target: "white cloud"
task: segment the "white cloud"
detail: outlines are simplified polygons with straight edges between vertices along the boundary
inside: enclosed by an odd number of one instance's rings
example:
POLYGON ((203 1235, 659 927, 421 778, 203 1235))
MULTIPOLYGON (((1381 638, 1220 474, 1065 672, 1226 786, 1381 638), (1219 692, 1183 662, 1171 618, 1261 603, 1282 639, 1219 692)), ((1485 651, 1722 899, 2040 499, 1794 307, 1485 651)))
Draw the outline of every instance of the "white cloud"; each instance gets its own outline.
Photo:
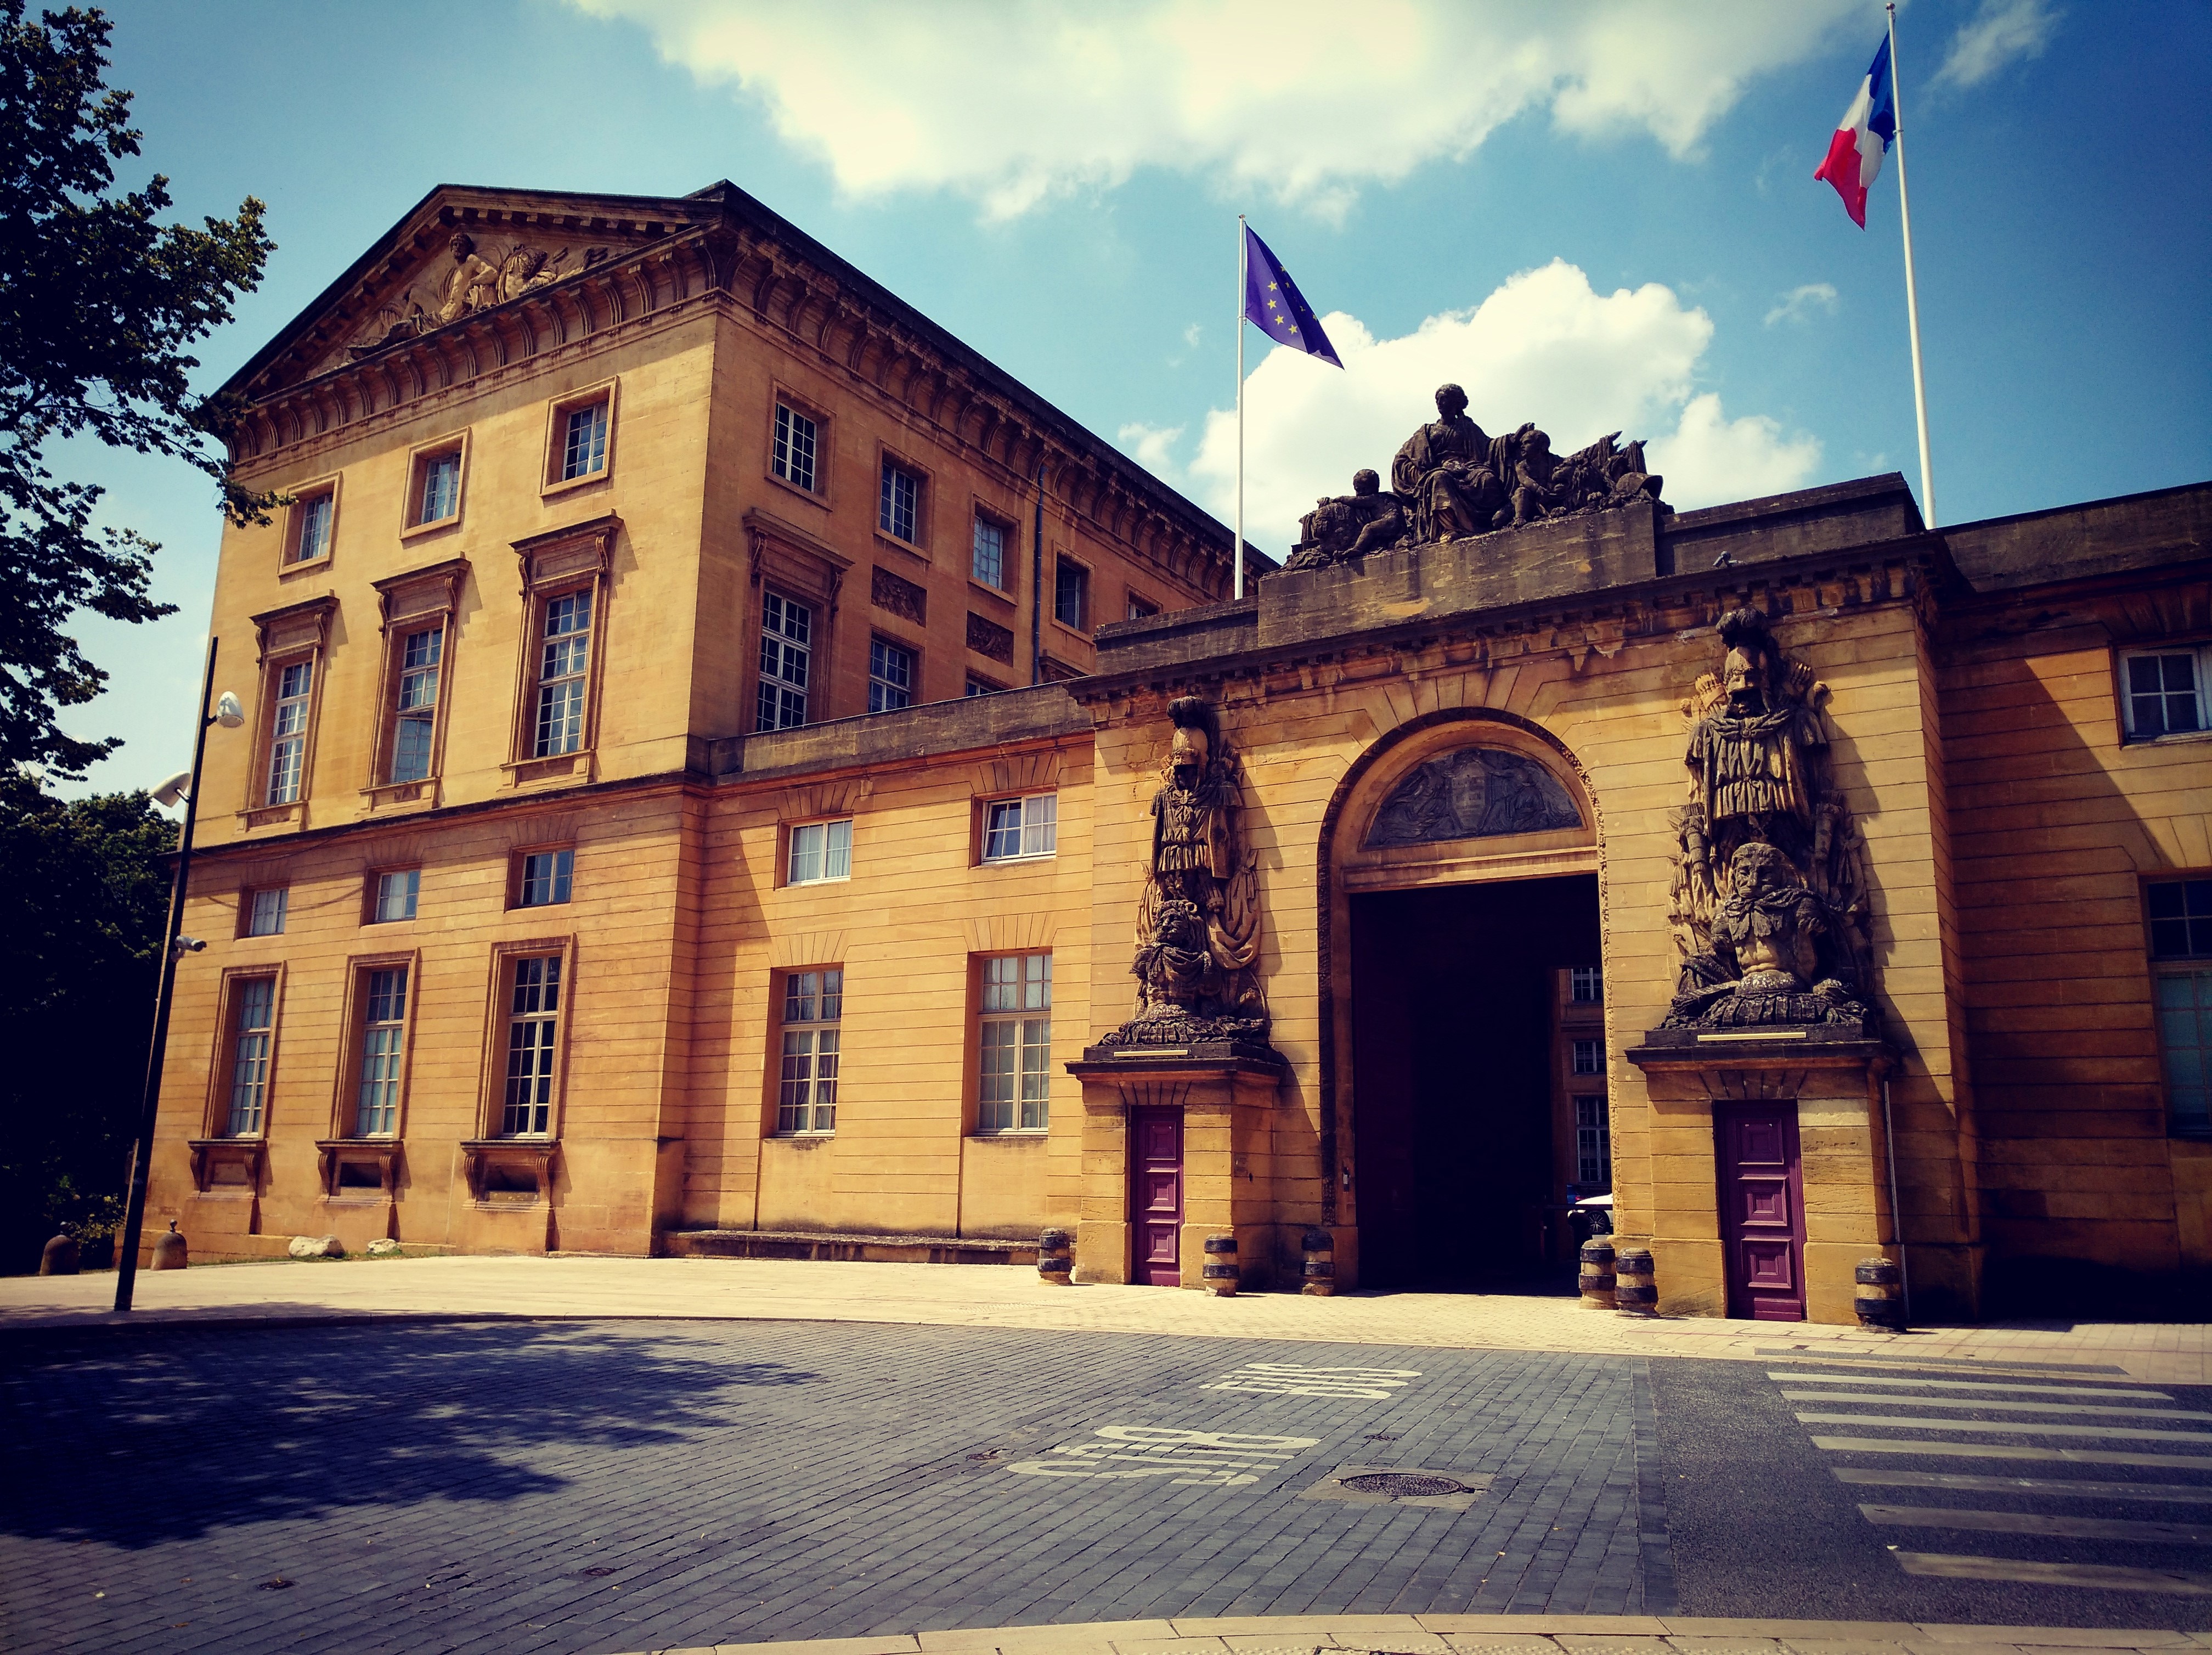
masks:
POLYGON ((1187 347, 1195 349, 1200 344, 1203 331, 1200 323, 1194 322, 1187 326, 1182 336, 1187 347))
POLYGON ((1164 480, 1173 480, 1176 468, 1172 450, 1185 431, 1185 426, 1158 427, 1135 421, 1121 426, 1116 432, 1116 441, 1140 464, 1164 480))
POLYGON ((1012 216, 1058 193, 1117 185, 1141 167, 1165 167, 1324 213, 1341 212, 1363 183, 1395 179, 1425 161, 1470 154, 1503 122, 1546 106, 1559 130, 1585 136, 1643 131, 1682 157, 1760 75, 1814 57, 1842 21, 1864 21, 1864 0, 1707 0, 1695 7, 1627 0, 1542 8, 1503 0, 1372 0, 1355 13, 1324 0, 1133 0, 1107 8, 1061 0, 567 0, 582 11, 645 28, 665 59, 760 104, 785 142, 818 156, 851 196, 945 188, 980 199, 989 216, 1012 216))
POLYGON ((1983 0, 1974 16, 1957 31, 1936 80, 1961 87, 1971 87, 1984 82, 2015 60, 2040 56, 2057 25, 2060 15, 2045 0, 1983 0))
POLYGON ((1765 315, 1764 325, 1771 328, 1782 322, 1802 323, 1817 309, 1831 315, 1835 313, 1839 296, 1832 283, 1817 283, 1802 285, 1793 289, 1765 315))
MULTIPOLYGON (((1714 333, 1711 319, 1661 284, 1596 295, 1581 269, 1559 260, 1511 277, 1475 307, 1431 316, 1406 337, 1378 341, 1358 319, 1340 311, 1322 319, 1345 365, 1342 372, 1290 349, 1274 348, 1251 374, 1247 390, 1246 512, 1248 536, 1279 554, 1295 539, 1297 520, 1320 496, 1347 493, 1352 472, 1370 466, 1386 475, 1395 451, 1419 424, 1433 417, 1433 391, 1448 380, 1468 390, 1473 416, 1493 435, 1532 420, 1552 434, 1557 452, 1571 452, 1612 431, 1650 438, 1648 457, 1666 478, 1665 498, 1680 508, 1759 496, 1803 485, 1820 462, 1819 441, 1759 416, 1728 419, 1716 394, 1694 392, 1693 374, 1714 333)), ((1234 411, 1210 411, 1188 476, 1207 506, 1225 519, 1233 508, 1236 431, 1234 411)))

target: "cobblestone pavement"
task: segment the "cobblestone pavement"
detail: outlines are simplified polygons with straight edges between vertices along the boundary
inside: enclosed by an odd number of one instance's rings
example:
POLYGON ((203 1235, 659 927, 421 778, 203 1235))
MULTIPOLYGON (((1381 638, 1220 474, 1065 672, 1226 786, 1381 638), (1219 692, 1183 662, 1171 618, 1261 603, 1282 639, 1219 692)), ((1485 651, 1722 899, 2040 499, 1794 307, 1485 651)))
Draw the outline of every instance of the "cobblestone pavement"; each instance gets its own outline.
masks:
POLYGON ((12 1649, 137 1651, 618 1651, 988 1625, 1300 1613, 1544 1611, 1629 1615, 1673 1608, 1663 1522, 1638 1472, 1655 1460, 1647 1363, 1633 1357, 841 1323, 623 1322, 156 1327, 11 1334, 0 1343, 0 1634, 12 1649))

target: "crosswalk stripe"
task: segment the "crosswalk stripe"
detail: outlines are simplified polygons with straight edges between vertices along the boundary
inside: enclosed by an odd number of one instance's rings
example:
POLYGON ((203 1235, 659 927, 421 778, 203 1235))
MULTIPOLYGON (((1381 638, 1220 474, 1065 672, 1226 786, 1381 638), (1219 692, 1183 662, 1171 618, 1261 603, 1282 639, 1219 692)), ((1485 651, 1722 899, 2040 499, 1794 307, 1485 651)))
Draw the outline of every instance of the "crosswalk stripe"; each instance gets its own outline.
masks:
POLYGON ((2197 1545, 2212 1544, 2212 1525, 1942 1507, 1905 1506, 1863 1504, 1858 1508, 1869 1521, 1879 1524, 1980 1530, 2070 1538, 2105 1539, 2197 1545))
POLYGON ((2191 1468, 2212 1473, 2212 1456, 2139 1453, 1969 1443, 1940 1439, 1833 1437, 1815 1435, 1810 1439, 1814 1446, 1832 1451, 1915 1454, 1929 1457, 1966 1457, 2142 1467, 2191 1468))
POLYGON ((1839 1481, 1854 1485, 1903 1488, 1937 1488, 2197 1505, 2212 1506, 2212 1485, 2160 1484, 1933 1473, 1887 1469, 1835 1466, 1830 1469, 1839 1481))
POLYGON ((2212 1433, 2156 1430, 2141 1427, 2047 1425, 2035 1422, 1983 1422, 1908 1415, 1891 1416, 1800 1411, 1794 1417, 1806 1424, 1883 1426, 1897 1428, 1932 1429, 2018 1435, 2175 1439, 2198 1442, 2212 1448, 2212 1433))
POLYGON ((2184 1410, 2102 1406, 2083 1402, 2010 1402, 1994 1398, 1899 1397, 1882 1394, 1786 1389, 1782 1393, 1785 1400, 1829 1402, 1855 1402, 1991 1411, 2069 1415, 2102 1414, 2129 1417, 2187 1421, 2212 1421, 2212 1413, 2184 1410))
POLYGON ((1802 1370, 1770 1371, 1765 1377, 1778 1381, 1831 1383, 1905 1389, 1935 1389, 1950 1390, 2000 1390, 2010 1393, 2173 1402, 2167 1393, 2146 1390, 2125 1390, 2069 1385, 2022 1384, 2000 1381, 1988 1382, 1914 1378, 1895 1378, 1859 1372, 1830 1373, 1802 1370))
POLYGON ((1893 1370, 1905 1367, 1923 1367, 1950 1371, 2029 1371, 2056 1373, 2108 1374, 2127 1378, 2127 1370, 2120 1366, 2039 1361, 2030 1359, 1992 1360, 1921 1357, 1905 1354, 1887 1355, 1864 1352, 1854 1354, 1830 1354, 1814 1351, 1801 1346, 1785 1348, 1759 1348, 1754 1352, 1755 1356, 1802 1362, 1869 1365, 1893 1370))
POLYGON ((1906 1573, 1917 1575, 2110 1590, 2160 1592, 2189 1597, 2212 1597, 2212 1575, 2185 1571, 2087 1564, 2038 1562, 2004 1558, 1900 1552, 1894 1555, 1906 1573))

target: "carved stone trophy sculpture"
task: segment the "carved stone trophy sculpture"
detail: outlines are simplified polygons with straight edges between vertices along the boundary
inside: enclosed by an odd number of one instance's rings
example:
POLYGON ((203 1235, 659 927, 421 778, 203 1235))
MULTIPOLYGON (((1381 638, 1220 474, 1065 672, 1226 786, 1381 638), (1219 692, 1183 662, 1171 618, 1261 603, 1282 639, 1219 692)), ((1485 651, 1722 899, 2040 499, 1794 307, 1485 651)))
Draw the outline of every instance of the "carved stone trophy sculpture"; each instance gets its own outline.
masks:
POLYGON ((1683 961, 1666 1028, 1858 1025, 1871 1034, 1878 1015, 1864 1000, 1870 967, 1863 843, 1828 776, 1827 687, 1779 653, 1763 613, 1748 608, 1724 614, 1717 628, 1726 654, 1721 678, 1703 677, 1684 709, 1692 723, 1686 752, 1689 800, 1669 818, 1678 842, 1669 916, 1683 961))
POLYGON ((1182 1047, 1222 1041, 1265 1045, 1269 1018, 1255 970, 1261 946, 1261 917, 1255 871, 1242 837, 1240 767, 1220 733, 1213 709, 1201 699, 1186 697, 1170 704, 1173 732, 1162 782, 1152 803, 1152 831, 1145 889, 1139 901, 1133 974, 1139 980, 1137 1013, 1100 1044, 1106 1047, 1182 1047))
POLYGON ((1354 560, 1397 544, 1407 532, 1408 518, 1402 502, 1395 494, 1380 491, 1380 477, 1370 468, 1354 473, 1352 495, 1318 500, 1316 510, 1301 519, 1301 544, 1285 565, 1291 569, 1314 568, 1354 560))

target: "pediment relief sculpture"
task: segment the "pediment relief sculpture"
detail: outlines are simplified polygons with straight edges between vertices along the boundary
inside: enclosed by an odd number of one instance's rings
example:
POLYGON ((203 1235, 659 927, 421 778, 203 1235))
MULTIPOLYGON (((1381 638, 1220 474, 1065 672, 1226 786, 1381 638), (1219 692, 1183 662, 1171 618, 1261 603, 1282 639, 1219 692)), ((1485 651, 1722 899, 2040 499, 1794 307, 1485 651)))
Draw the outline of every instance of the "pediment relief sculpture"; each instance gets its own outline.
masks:
POLYGON ((1667 1028, 1858 1025, 1873 1033, 1869 904, 1863 838, 1829 773, 1828 688, 1781 654, 1760 611, 1744 608, 1723 616, 1717 629, 1726 654, 1721 675, 1704 675, 1683 709, 1691 725, 1686 755, 1688 800, 1669 816, 1677 843, 1669 916, 1682 960, 1667 1028))
POLYGON ((1393 847, 1583 827, 1583 816, 1565 785, 1544 764, 1523 754, 1499 748, 1466 746, 1428 759, 1399 783, 1379 809, 1364 842, 1367 848, 1393 847))
POLYGON ((1265 1044, 1270 1020, 1256 970, 1262 935, 1257 881, 1242 823, 1242 766, 1221 733, 1214 709, 1199 697, 1181 697, 1168 709, 1174 728, 1160 782, 1152 802, 1152 827, 1132 970, 1139 983, 1135 1015, 1100 1044, 1108 1047, 1186 1047, 1202 1043, 1235 1042, 1265 1044))
POLYGON ((1531 423, 1493 438, 1468 416, 1467 393, 1456 384, 1445 384, 1436 392, 1437 418, 1411 435, 1393 459, 1387 495, 1372 472, 1355 474, 1353 495, 1324 499, 1302 520, 1301 538, 1285 568, 1317 568, 1364 557, 1372 551, 1484 535, 1505 528, 1622 507, 1638 499, 1658 500, 1663 479, 1649 470, 1641 440, 1620 445, 1618 431, 1568 455, 1554 454, 1548 435, 1531 423))
POLYGON ((412 284, 375 311, 367 325, 345 348, 344 359, 354 360, 544 287, 591 268, 610 257, 614 250, 605 246, 546 247, 526 241, 482 240, 458 229, 447 238, 445 256, 423 267, 412 284))

